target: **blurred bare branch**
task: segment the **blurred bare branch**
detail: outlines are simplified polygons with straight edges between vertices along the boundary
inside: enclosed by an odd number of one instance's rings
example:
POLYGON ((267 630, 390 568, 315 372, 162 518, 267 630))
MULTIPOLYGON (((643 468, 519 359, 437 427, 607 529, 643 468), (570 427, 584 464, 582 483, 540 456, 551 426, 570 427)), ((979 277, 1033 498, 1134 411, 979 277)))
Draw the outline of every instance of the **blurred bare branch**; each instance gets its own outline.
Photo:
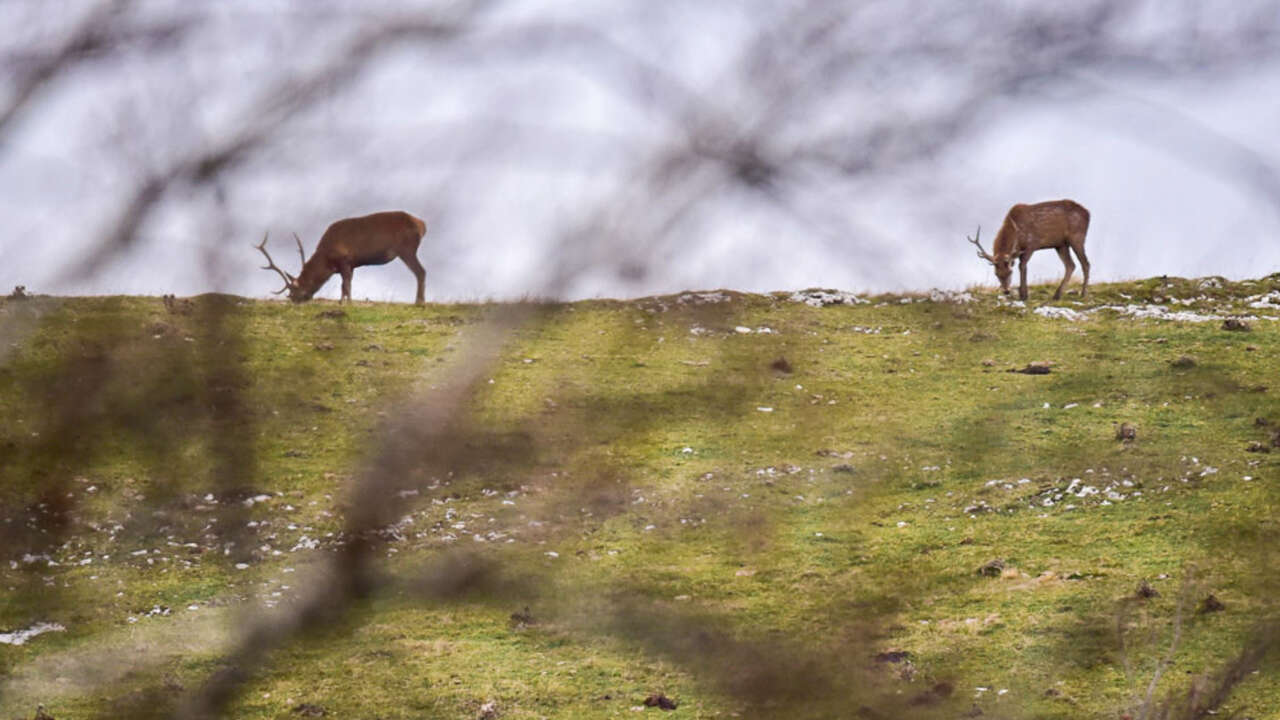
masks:
MULTIPOLYGON (((230 246, 243 218, 227 197, 259 197, 263 176, 305 197, 309 164, 280 169, 313 115, 389 112, 384 108, 346 108, 357 86, 397 59, 422 63, 445 77, 408 88, 399 77, 393 112, 434 108, 434 93, 481 63, 513 71, 529 64, 567 68, 610 96, 638 128, 633 135, 596 130, 584 173, 593 188, 561 215, 530 222, 524 239, 544 253, 533 296, 556 299, 574 295, 592 275, 607 275, 623 288, 670 268, 695 240, 770 215, 819 240, 833 263, 852 256, 879 268, 899 254, 903 239, 879 232, 859 215, 858 189, 934 165, 1013 106, 1119 93, 1096 78, 1128 73, 1169 78, 1192 73, 1232 72, 1280 58, 1273 3, 1256 3, 1235 23, 1209 23, 1199 2, 1163 3, 1172 24, 1151 30, 1140 23, 1147 2, 1116 0, 1010 9, 1004 4, 794 2, 754 4, 740 34, 717 39, 715 69, 703 77, 596 16, 558 20, 500 0, 474 0, 407 10, 384 6, 360 13, 299 11, 300 38, 329 33, 310 61, 262 67, 215 110, 229 117, 221 131, 161 140, 150 165, 130 156, 106 205, 110 220, 87 238, 60 273, 61 283, 92 277, 137 249, 149 223, 190 196, 214 197, 222 217, 203 243, 230 246)), ((21 451, 47 467, 44 527, 4 529, 4 544, 13 554, 51 548, 81 530, 69 523, 65 488, 117 426, 141 438, 154 468, 181 463, 199 439, 200 488, 237 498, 261 472, 254 440, 259 425, 244 395, 253 378, 243 358, 247 341, 243 313, 231 298, 214 295, 196 306, 192 342, 150 351, 165 377, 142 376, 125 345, 139 328, 105 328, 99 345, 66 348, 39 390, 52 419, 21 451), (152 401, 179 405, 189 426, 165 426, 146 413, 152 401)), ((341 503, 343 528, 316 576, 290 608, 248 617, 244 635, 173 708, 136 703, 139 712, 190 718, 217 717, 268 667, 275 652, 358 614, 363 602, 394 585, 381 562, 388 527, 411 507, 409 480, 471 469, 498 456, 471 414, 471 401, 514 337, 537 324, 537 304, 501 305, 457 341, 456 356, 427 387, 390 407, 341 503)), ((614 636, 679 664, 762 716, 788 717, 911 712, 913 698, 885 692, 867 671, 870 639, 892 611, 833 619, 848 635, 823 643, 780 642, 719 617, 640 602, 644 594, 624 586, 587 613, 590 597, 555 598, 573 632, 614 636)), ((456 153, 441 175, 424 181, 422 148, 389 147, 386 165, 369 169, 368 177, 404 173, 405 194, 433 210, 427 222, 477 216, 481 193, 457 190, 502 140, 512 147, 475 185, 517 170, 551 174, 560 157, 544 147, 552 136, 568 147, 594 131, 521 118, 514 97, 483 86, 462 120, 436 122, 428 139, 456 153)), ((98 3, 51 48, 23 48, 8 54, 13 90, 0 110, 0 148, 17 133, 18 119, 39 120, 40 96, 77 68, 110 62, 127 48, 158 68, 176 49, 190 49, 196 18, 156 18, 128 0, 98 3)), ((539 590, 503 573, 502 557, 443 551, 408 584, 423 604, 539 590)), ((1185 117, 1173 122, 1219 165, 1220 174, 1280 205, 1280 176, 1272 162, 1241 143, 1216 136, 1185 117)), ((1222 702, 1275 644, 1273 628, 1244 648, 1183 714, 1152 717, 1199 717, 1222 702)), ((208 529, 228 562, 251 558, 243 506, 233 502, 208 529)), ((566 483, 546 501, 546 514, 593 501, 604 515, 624 506, 616 487, 583 489, 566 483)), ((375 132, 367 127, 330 135, 321 128, 309 149, 324 155, 358 154, 341 141, 375 132)), ((1181 640, 1181 603, 1171 647, 1153 675, 1143 703, 1148 708, 1181 640)), ((636 410, 630 431, 654 421, 641 391, 604 411, 636 410)), ((135 523, 179 523, 159 492, 135 523)), ((17 314, 0 325, 0 339, 12 342, 39 321, 17 314)), ((125 137, 148 113, 130 108, 113 137, 125 137)), ((668 30, 653 21, 629 30, 649 41, 668 30)), ((365 178, 345 178, 347 198, 360 197, 365 178)), ((33 579, 19 594, 58 597, 33 579)), ((915 699, 945 706, 951 688, 915 699)), ((531 415, 521 425, 536 442, 540 419, 531 415)), ((522 447, 505 459, 528 463, 534 452, 522 447)), ((190 108, 174 107, 167 121, 179 126, 190 108)), ((627 473, 605 461, 602 475, 627 473)), ((770 249, 782 257, 790 239, 770 249)))
POLYGON ((40 47, 10 52, 5 64, 15 76, 13 89, 7 101, 0 109, 0 140, 4 137, 10 126, 35 99, 42 88, 81 64, 101 61, 107 55, 124 47, 131 47, 146 51, 164 50, 181 42, 183 34, 190 28, 189 22, 182 20, 165 20, 131 25, 127 23, 134 0, 106 0, 94 6, 59 45, 51 50, 40 47))

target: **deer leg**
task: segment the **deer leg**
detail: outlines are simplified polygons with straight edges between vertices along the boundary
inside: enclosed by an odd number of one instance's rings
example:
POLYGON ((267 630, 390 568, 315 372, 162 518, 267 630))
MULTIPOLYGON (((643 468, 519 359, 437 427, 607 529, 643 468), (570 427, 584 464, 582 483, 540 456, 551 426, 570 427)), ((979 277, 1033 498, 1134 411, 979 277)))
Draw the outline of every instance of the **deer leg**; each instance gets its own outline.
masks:
POLYGON ((352 266, 348 264, 344 264, 339 269, 342 279, 342 296, 340 302, 344 300, 351 303, 351 283, 353 272, 352 266))
POLYGON ((1056 248, 1058 254, 1064 265, 1064 276, 1057 290, 1053 296, 1054 301, 1060 299, 1063 291, 1070 279, 1074 271, 1075 266, 1071 259, 1069 248, 1066 245, 1056 248))
POLYGON ((425 272, 424 268, 414 254, 410 253, 402 254, 401 258, 413 273, 417 281, 417 291, 415 304, 420 305, 425 304, 424 292, 425 272))
POLYGON ((1028 288, 1027 269, 1030 253, 1024 252, 1019 259, 1020 282, 1019 291, 1019 297, 1021 301, 1026 301, 1028 297, 1028 288))
POLYGON ((1082 298, 1086 297, 1089 278, 1090 264, 1084 251, 1084 242, 1082 237, 1077 241, 1072 241, 1071 246, 1080 262, 1083 278, 1083 282, 1081 294, 1082 298))

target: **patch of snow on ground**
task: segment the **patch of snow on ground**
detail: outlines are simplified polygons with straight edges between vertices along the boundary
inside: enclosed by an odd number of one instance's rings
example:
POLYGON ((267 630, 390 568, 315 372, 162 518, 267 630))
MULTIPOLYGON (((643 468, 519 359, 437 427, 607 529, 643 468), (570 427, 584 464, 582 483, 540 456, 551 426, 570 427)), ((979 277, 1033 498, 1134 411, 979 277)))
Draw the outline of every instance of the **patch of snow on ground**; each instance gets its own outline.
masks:
POLYGON ((1245 299, 1248 301, 1248 307, 1256 309, 1269 309, 1280 310, 1280 291, 1272 291, 1262 295, 1252 296, 1245 299))
POLYGON ((675 300, 681 304, 691 304, 698 305, 712 303, 717 303, 731 301, 731 297, 721 292, 713 291, 709 292, 686 292, 679 295, 675 300))
POLYGON ((1048 318, 1052 318, 1065 319, 1074 322, 1085 320, 1087 316, 1083 313, 1068 308, 1052 306, 1043 306, 1035 309, 1033 313, 1048 318))
POLYGON ((1120 314, 1140 319, 1153 319, 1190 322, 1212 322, 1222 320, 1224 316, 1218 315, 1209 315, 1188 311, 1171 311, 1162 306, 1128 304, 1124 306, 1114 305, 1101 306, 1095 310, 1110 310, 1120 314))
POLYGON ((869 304, 868 300, 859 297, 852 292, 829 289, 808 289, 795 292, 788 299, 793 302, 802 302, 813 307, 823 307, 831 305, 848 305, 869 304))
POLYGON ((0 633, 0 644, 5 644, 18 646, 23 645, 29 640, 41 634, 49 632, 58 632, 65 631, 65 627, 60 624, 54 623, 48 623, 40 622, 28 628, 8 633, 0 633))
POLYGON ((930 301, 937 303, 948 303, 967 304, 977 301, 968 291, 952 291, 933 289, 929 293, 928 297, 930 301))

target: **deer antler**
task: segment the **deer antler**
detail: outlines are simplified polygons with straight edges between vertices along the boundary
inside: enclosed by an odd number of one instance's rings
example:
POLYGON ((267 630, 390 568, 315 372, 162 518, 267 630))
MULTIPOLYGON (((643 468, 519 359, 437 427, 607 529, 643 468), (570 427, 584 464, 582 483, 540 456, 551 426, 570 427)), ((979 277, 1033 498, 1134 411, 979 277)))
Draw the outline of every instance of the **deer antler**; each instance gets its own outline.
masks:
POLYGON ((994 265, 996 264, 996 260, 983 249, 980 243, 980 226, 978 226, 975 236, 971 238, 966 236, 967 240, 972 243, 977 247, 977 253, 980 258, 985 260, 994 265))
POLYGON ((301 264, 306 265, 306 258, 302 244, 295 231, 293 234, 299 252, 301 264))
POLYGON ((268 237, 268 233, 264 233, 264 238, 261 244, 254 246, 264 254, 269 264, 261 269, 266 269, 275 270, 285 280, 285 286, 280 290, 273 293, 278 295, 292 288, 295 283, 295 278, 275 265, 266 249, 266 245, 268 237))

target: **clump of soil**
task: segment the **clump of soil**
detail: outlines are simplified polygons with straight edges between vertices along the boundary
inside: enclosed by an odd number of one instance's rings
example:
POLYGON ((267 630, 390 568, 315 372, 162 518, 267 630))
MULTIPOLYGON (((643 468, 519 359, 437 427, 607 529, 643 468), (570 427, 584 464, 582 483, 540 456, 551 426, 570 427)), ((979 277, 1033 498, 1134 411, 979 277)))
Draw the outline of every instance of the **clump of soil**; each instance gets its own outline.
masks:
POLYGON ((164 294, 162 298, 164 306, 169 314, 188 315, 192 312, 194 306, 191 300, 187 299, 178 300, 176 296, 172 294, 164 294))
POLYGON ((911 654, 907 651, 897 650, 892 650, 883 652, 877 653, 874 659, 879 663, 900 663, 909 659, 911 654))
POLYGON ((1169 364, 1174 368, 1179 369, 1187 369, 1195 367, 1197 365, 1197 361, 1193 356, 1183 354, 1169 364))
POLYGON ((1208 594, 1201 602, 1197 610, 1197 614, 1204 614, 1221 611, 1225 609, 1225 605, 1212 594, 1208 594))
POLYGON ((1142 599, 1150 599, 1159 596, 1159 592, 1152 587, 1150 585, 1147 580, 1143 579, 1134 593, 1136 597, 1142 599))
POLYGON ((647 707, 657 707, 665 711, 675 710, 678 705, 677 701, 671 699, 661 693, 656 693, 650 695, 643 700, 643 705, 647 707))
POLYGON ((1130 423, 1126 422, 1122 422, 1116 429, 1115 436, 1116 439, 1125 443, 1130 443, 1136 440, 1136 427, 1130 423))
POLYGON ((513 612, 510 616, 510 621, 512 626, 516 628, 521 628, 535 624, 536 621, 528 606, 525 606, 522 611, 513 612))
POLYGON ((913 706, 929 706, 934 705, 950 697, 954 693, 954 688, 952 684, 944 681, 935 684, 928 690, 922 692, 913 697, 908 703, 913 706))
POLYGON ((793 370, 792 366, 785 357, 780 357, 770 364, 770 368, 774 371, 781 374, 791 374, 793 370))
POLYGON ((168 323, 162 322, 155 322, 147 327, 147 331, 153 338, 157 338, 176 335, 180 332, 178 328, 168 323))
POLYGON ((987 577, 999 577, 1002 573, 1005 567, 1005 563, 1003 559, 993 559, 977 569, 977 574, 987 577))

